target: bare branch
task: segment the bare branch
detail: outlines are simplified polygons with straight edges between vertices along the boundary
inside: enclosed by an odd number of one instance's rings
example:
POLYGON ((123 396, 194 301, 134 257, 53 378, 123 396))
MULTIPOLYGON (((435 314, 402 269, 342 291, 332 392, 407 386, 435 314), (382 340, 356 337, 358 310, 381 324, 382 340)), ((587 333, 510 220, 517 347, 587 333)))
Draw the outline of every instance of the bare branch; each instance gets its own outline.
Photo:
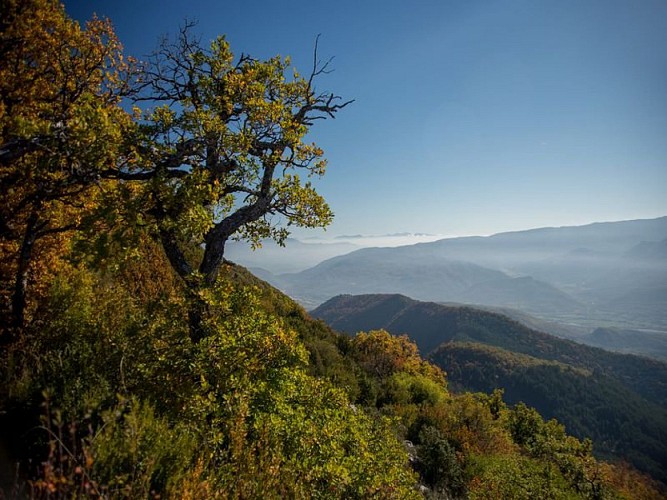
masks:
POLYGON ((314 78, 320 75, 325 74, 330 74, 333 70, 327 69, 334 59, 334 55, 330 58, 323 64, 321 62, 318 58, 319 38, 320 40, 321 33, 316 36, 314 49, 313 54, 313 67, 310 76, 308 80, 308 88, 311 89, 314 78))

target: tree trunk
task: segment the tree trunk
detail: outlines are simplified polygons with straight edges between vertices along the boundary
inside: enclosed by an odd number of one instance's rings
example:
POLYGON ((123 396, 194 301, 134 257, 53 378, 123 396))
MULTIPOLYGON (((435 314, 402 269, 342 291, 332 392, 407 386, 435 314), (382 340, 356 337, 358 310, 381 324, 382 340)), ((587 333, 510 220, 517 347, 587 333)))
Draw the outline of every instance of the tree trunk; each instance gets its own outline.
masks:
POLYGON ((37 211, 33 211, 27 221, 23 241, 20 249, 12 299, 12 327, 17 330, 23 328, 25 320, 25 310, 27 302, 26 295, 28 277, 28 273, 34 245, 37 235, 37 226, 39 221, 39 217, 37 211))
MULTIPOLYGON (((206 235, 204 254, 198 269, 201 279, 193 279, 193 270, 180 247, 174 230, 160 227, 159 232, 163 248, 172 267, 184 281, 190 296, 190 303, 188 314, 190 337, 195 344, 207 335, 203 322, 208 307, 201 299, 197 293, 200 287, 210 287, 214 286, 224 259, 225 246, 230 237, 245 224, 258 220, 268 210, 269 199, 265 197, 258 200, 251 205, 241 208, 215 225, 206 235)), ((156 215, 160 218, 166 218, 166 213, 158 199, 156 206, 156 215)))
POLYGON ((224 252, 226 243, 233 234, 246 224, 256 221, 262 217, 268 210, 269 200, 266 196, 258 200, 251 205, 241 208, 215 225, 206 236, 205 241, 205 250, 203 259, 199 267, 199 272, 203 277, 206 285, 212 286, 216 281, 220 267, 224 261, 224 252))
POLYGON ((226 242, 229 237, 228 235, 220 235, 216 238, 207 238, 205 252, 199 270, 207 286, 213 286, 217 279, 220 267, 222 265, 224 257, 224 250, 226 242))
POLYGON ((192 275, 193 271, 178 243, 176 236, 173 231, 160 228, 159 232, 162 246, 169 261, 172 267, 182 279, 186 289, 186 294, 188 298, 188 317, 189 335, 193 343, 197 343, 205 337, 206 333, 203 323, 207 307, 197 293, 200 286, 199 280, 194 280, 192 275))

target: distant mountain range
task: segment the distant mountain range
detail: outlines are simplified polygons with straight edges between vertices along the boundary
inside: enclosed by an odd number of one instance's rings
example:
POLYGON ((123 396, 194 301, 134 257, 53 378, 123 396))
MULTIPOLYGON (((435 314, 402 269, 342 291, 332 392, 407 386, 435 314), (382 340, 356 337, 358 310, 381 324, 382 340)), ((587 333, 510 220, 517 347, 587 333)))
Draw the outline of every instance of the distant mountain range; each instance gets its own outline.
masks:
POLYGON ((345 241, 337 241, 325 243, 316 241, 303 242, 289 237, 285 243, 285 247, 281 247, 272 240, 266 240, 260 249, 253 251, 247 243, 236 241, 228 242, 225 249, 225 256, 228 260, 239 263, 245 267, 261 271, 254 273, 270 276, 274 274, 297 272, 316 265, 324 260, 359 249, 358 245, 345 241))
POLYGON ((228 241, 226 248, 226 258, 249 268, 257 268, 272 274, 294 273, 307 269, 335 256, 346 254, 358 249, 370 247, 395 247, 439 240, 442 236, 424 233, 415 233, 404 232, 400 233, 366 235, 362 234, 348 235, 341 235, 329 238, 315 236, 300 239, 294 238, 288 238, 283 248, 272 240, 264 240, 261 248, 253 250, 249 243, 241 241, 228 241))
POLYGON ((667 216, 656 219, 601 223, 575 227, 548 228, 498 234, 493 236, 453 238, 393 248, 365 248, 331 258, 300 272, 275 275, 263 272, 261 276, 308 307, 315 307, 331 297, 340 294, 399 293, 421 300, 464 303, 517 309, 542 318, 587 328, 589 333, 599 327, 638 331, 645 329, 667 332, 667 216))
POLYGON ((593 437, 598 452, 604 456, 622 457, 641 469, 667 481, 667 410, 667 365, 647 358, 613 353, 560 338, 532 329, 504 315, 474 308, 416 301, 401 295, 388 294, 354 296, 346 295, 334 297, 311 312, 312 316, 322 319, 333 328, 348 334, 382 328, 394 334, 407 334, 416 342, 422 352, 446 371, 452 388, 489 392, 495 388, 504 388, 507 402, 523 401, 537 409, 547 418, 554 417, 565 424, 569 432, 581 437, 593 437))

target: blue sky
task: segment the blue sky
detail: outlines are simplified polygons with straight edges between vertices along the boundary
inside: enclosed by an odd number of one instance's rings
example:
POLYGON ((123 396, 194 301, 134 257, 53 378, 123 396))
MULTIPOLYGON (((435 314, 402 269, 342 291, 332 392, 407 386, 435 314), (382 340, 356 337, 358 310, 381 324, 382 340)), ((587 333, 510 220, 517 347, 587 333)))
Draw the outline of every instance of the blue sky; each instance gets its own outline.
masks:
POLYGON ((310 69, 315 38, 319 33, 321 58, 334 56, 334 73, 324 76, 317 85, 357 102, 342 111, 335 120, 316 123, 311 136, 323 147, 330 164, 326 176, 316 183, 337 216, 327 235, 420 232, 448 235, 488 234, 510 230, 667 215, 667 4, 664 0, 544 1, 337 1, 192 1, 65 0, 68 14, 82 22, 95 13, 111 18, 128 54, 140 57, 154 49, 160 35, 176 32, 185 18, 198 20, 197 30, 205 41, 225 33, 234 50, 261 58, 288 54, 303 73, 310 69))

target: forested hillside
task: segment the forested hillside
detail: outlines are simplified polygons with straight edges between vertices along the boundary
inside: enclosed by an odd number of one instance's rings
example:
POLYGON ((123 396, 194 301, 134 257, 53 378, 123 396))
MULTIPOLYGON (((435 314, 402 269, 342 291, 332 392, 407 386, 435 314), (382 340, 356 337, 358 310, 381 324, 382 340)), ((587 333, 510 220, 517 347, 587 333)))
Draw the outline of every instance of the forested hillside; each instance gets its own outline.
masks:
POLYGON ((449 306, 433 303, 416 301, 404 296, 388 294, 382 295, 344 296, 335 297, 312 312, 313 316, 324 320, 335 329, 351 334, 364 330, 382 328, 396 334, 409 334, 425 356, 441 344, 453 340, 478 342, 542 359, 557 361, 600 373, 615 379, 654 403, 665 406, 667 402, 667 364, 639 356, 618 354, 559 338, 531 329, 503 315, 465 306, 449 306))
POLYGON ((627 460, 664 481, 667 457, 663 443, 667 432, 666 389, 667 365, 647 358, 613 353, 562 339, 533 330, 503 315, 468 307, 419 302, 400 295, 337 296, 311 313, 333 327, 349 334, 370 329, 383 328, 394 334, 406 334, 417 343, 423 355, 448 372, 457 389, 489 392, 502 387, 509 402, 522 401, 534 407, 547 418, 558 418, 574 436, 593 438, 597 451, 602 455, 627 460))
POLYGON ((328 71, 317 59, 309 77, 298 76, 284 57, 261 61, 246 55, 235 56, 223 36, 204 46, 187 23, 174 40, 165 40, 145 66, 125 55, 109 21, 94 19, 83 27, 66 16, 62 6, 51 0, 10 0, 1 4, 0 64, 0 225, 0 495, 12 498, 391 498, 660 498, 665 487, 624 464, 596 460, 591 441, 570 436, 556 420, 547 421, 527 405, 506 406, 501 394, 450 393, 444 371, 423 358, 414 342, 378 329, 349 338, 313 319, 292 300, 224 258, 225 243, 235 235, 256 243, 269 236, 282 243, 288 235, 280 221, 303 227, 326 225, 333 215, 324 201, 296 172, 317 176, 324 172, 323 151, 303 139, 315 120, 333 116, 347 104, 334 94, 315 92, 313 82, 328 71))
POLYGON ((432 362, 447 369, 449 384, 459 391, 478 391, 489 393, 502 387, 506 402, 513 404, 524 402, 536 408, 545 419, 554 418, 563 423, 570 434, 592 438, 597 455, 609 459, 622 458, 665 482, 667 451, 664 445, 667 434, 667 410, 649 402, 613 379, 563 363, 548 361, 481 344, 454 342, 440 345, 429 357, 432 362))

